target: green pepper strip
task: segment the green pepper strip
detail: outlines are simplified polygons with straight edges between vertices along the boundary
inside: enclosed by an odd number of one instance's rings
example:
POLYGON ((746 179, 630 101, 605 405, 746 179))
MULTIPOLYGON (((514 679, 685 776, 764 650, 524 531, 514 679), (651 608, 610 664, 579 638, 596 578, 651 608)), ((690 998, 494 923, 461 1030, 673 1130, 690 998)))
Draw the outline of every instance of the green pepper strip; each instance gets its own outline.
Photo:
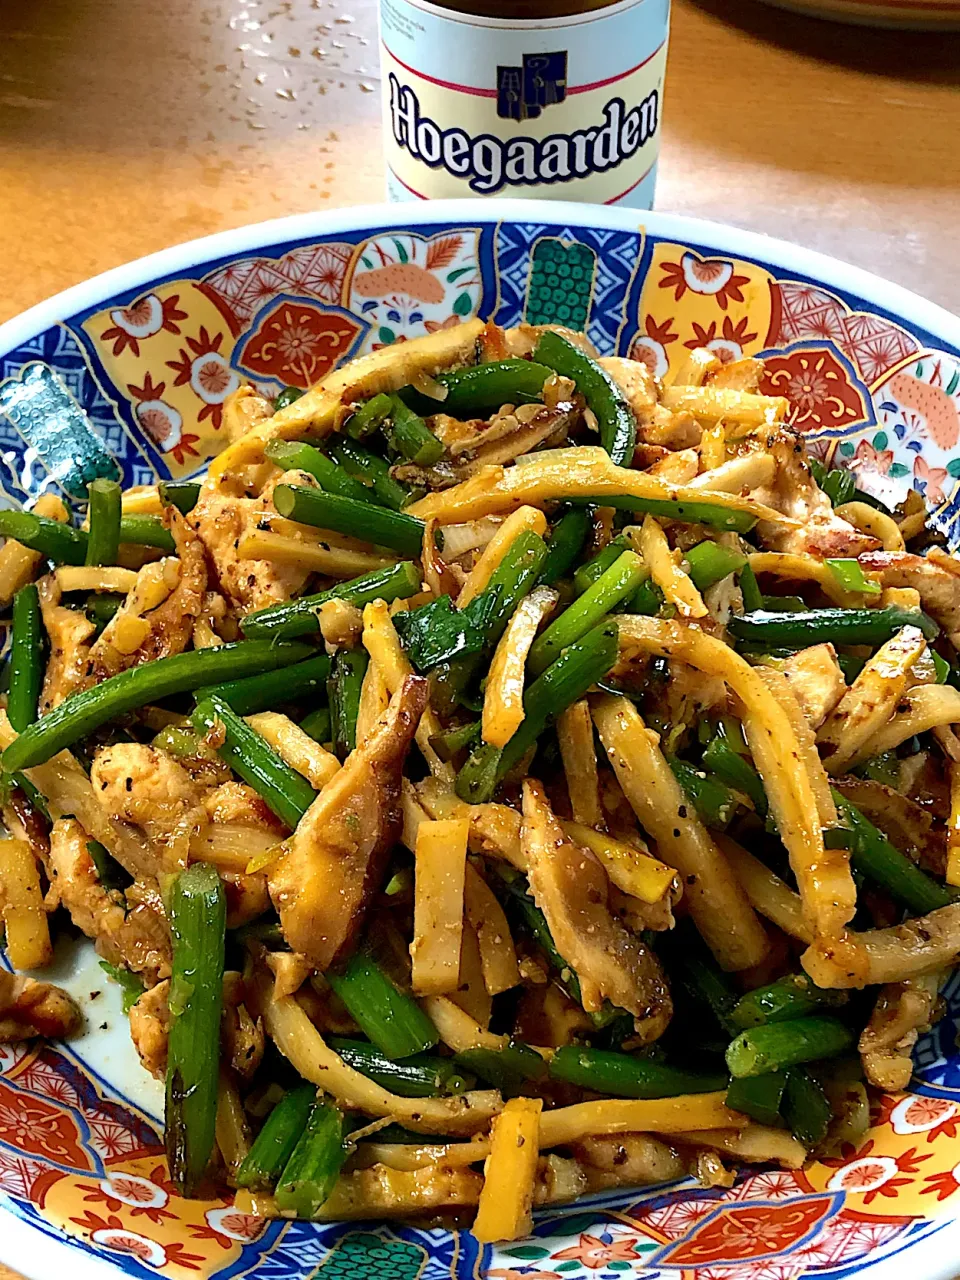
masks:
POLYGON ((390 464, 377 454, 348 438, 341 438, 330 445, 330 454, 347 473, 370 490, 374 498, 382 505, 399 512, 410 499, 408 490, 391 477, 390 464))
POLYGON ((858 560, 851 558, 827 558, 825 562, 833 574, 840 587, 849 592, 876 595, 881 594, 882 589, 881 584, 872 579, 867 578, 858 560))
POLYGON ((726 1053, 727 1066, 734 1077, 754 1076, 820 1059, 836 1056, 850 1048, 855 1042, 854 1032, 838 1019, 830 1017, 806 1017, 754 1027, 744 1031, 731 1042, 726 1053))
POLYGON ((131 884, 132 878, 126 870, 112 857, 107 849, 99 841, 87 840, 86 845, 87 851, 95 867, 98 879, 105 890, 123 890, 131 884))
POLYGON ((623 391, 605 369, 582 350, 557 333, 549 330, 542 333, 533 354, 533 359, 561 375, 572 379, 597 419, 601 442, 615 464, 624 465, 632 462, 636 437, 636 421, 623 391))
POLYGON ((627 494, 606 494, 578 499, 578 503, 611 507, 621 510, 647 513, 685 523, 698 523, 722 531, 730 531, 743 534, 750 531, 757 522, 757 517, 748 510, 729 508, 713 504, 707 501, 645 498, 627 494))
POLYGON ((558 1049, 549 1063, 550 1078, 614 1097, 635 1098, 660 1098, 687 1094, 709 1092, 724 1088, 727 1082, 726 1073, 697 1073, 617 1052, 570 1045, 558 1049))
POLYGON ((305 390, 292 386, 286 386, 279 393, 274 400, 274 411, 278 412, 299 400, 305 394, 305 390))
POLYGON ((197 482, 161 482, 159 486, 159 494, 161 502, 165 505, 173 505, 184 515, 189 514, 199 499, 201 484, 197 482))
POLYGON ((743 1029, 768 1023, 784 1021, 828 1008, 840 1006, 846 1002, 845 993, 828 991, 816 987, 806 975, 790 974, 772 983, 749 992, 740 998, 730 1016, 735 1027, 743 1029))
POLYGON ((853 835, 851 857, 853 867, 889 893, 910 911, 922 916, 957 901, 956 893, 932 879, 902 853, 856 808, 838 791, 832 788, 831 793, 843 824, 853 835))
POLYGON ((433 1048, 439 1042, 439 1035, 429 1018, 411 997, 399 991, 373 959, 363 954, 355 954, 340 974, 330 972, 324 975, 367 1038, 391 1061, 406 1058, 433 1048))
POLYGON ((838 644, 862 644, 879 646, 907 625, 918 627, 928 640, 935 638, 940 629, 931 617, 921 611, 890 606, 876 609, 853 609, 833 608, 797 613, 783 613, 758 610, 742 616, 732 616, 729 622, 729 630, 737 639, 770 648, 796 646, 805 647, 828 641, 838 644))
POLYGON ((668 935, 664 936, 658 947, 672 977, 680 983, 697 1005, 706 1006, 724 1031, 732 1035, 736 1029, 731 1013, 737 1002, 737 996, 726 973, 721 970, 710 950, 692 924, 686 922, 681 924, 668 935))
POLYGON ((105 723, 139 707, 225 679, 256 674, 305 659, 314 653, 309 647, 301 644, 279 644, 265 640, 239 642, 166 657, 128 669, 91 688, 70 696, 19 735, 3 752, 2 762, 5 772, 16 772, 42 763, 91 733, 105 723))
POLYGON ((363 681, 369 662, 369 656, 364 648, 350 649, 340 649, 335 656, 332 675, 327 685, 334 752, 342 762, 356 747, 356 729, 363 681))
POLYGON ((448 390, 444 400, 433 399, 408 386, 399 393, 405 403, 425 415, 442 412, 459 418, 487 417, 506 404, 536 403, 542 401, 543 385, 555 372, 545 364, 518 358, 510 358, 470 366, 438 374, 435 380, 448 390))
POLYGON ((385 393, 379 393, 363 404, 352 414, 345 425, 346 433, 354 439, 359 440, 371 434, 381 427, 393 410, 393 398, 385 393))
POLYGON ((240 716, 252 715, 317 692, 323 689, 331 668, 330 659, 325 655, 318 655, 305 661, 254 676, 197 689, 194 696, 199 703, 212 695, 219 697, 240 716))
POLYGON ((304 777, 285 763, 265 739, 236 714, 224 700, 214 696, 201 701, 190 718, 197 732, 206 735, 216 724, 223 727, 224 740, 217 748, 218 755, 246 782, 257 792, 269 808, 293 831, 316 797, 316 793, 304 777))
POLYGON ((29 512, 4 508, 0 513, 0 536, 14 540, 39 553, 56 564, 80 565, 85 562, 87 543, 87 534, 66 524, 29 512))
POLYGON ((87 598, 85 604, 85 614, 89 621, 93 623, 96 629, 95 638, 99 636, 117 612, 124 602, 126 597, 117 593, 92 592, 87 598))
POLYGON ((345 582, 319 593, 268 607, 249 614, 241 621, 241 629, 247 638, 288 639, 319 632, 319 609, 328 600, 339 599, 359 607, 378 599, 390 602, 416 594, 420 589, 421 577, 419 568, 411 561, 403 561, 386 569, 378 570, 345 582))
POLYGON ((520 1092, 527 1081, 542 1079, 547 1073, 547 1064, 542 1056, 523 1042, 512 1042, 502 1049, 475 1048, 458 1052, 453 1060, 458 1066, 470 1072, 507 1095, 520 1092))
POLYGON ((721 581, 735 571, 742 569, 746 562, 746 558, 742 553, 723 547, 712 541, 706 540, 694 546, 684 553, 688 573, 696 588, 701 592, 721 581))
POLYGON ((743 600, 744 611, 749 613, 763 609, 763 596, 760 590, 756 575, 751 565, 747 562, 741 567, 738 578, 743 600))
MULTIPOLYGON (((504 904, 511 915, 519 918, 519 923, 530 935, 558 977, 561 984, 575 1002, 582 1007, 582 995, 579 979, 574 969, 558 951, 545 916, 525 888, 526 882, 520 875, 514 875, 509 879, 501 878, 499 885, 504 904)), ((621 1012, 606 999, 601 1009, 589 1015, 597 1030, 608 1026, 621 1016, 621 1012)), ((475 1061, 475 1070, 478 1075, 483 1075, 480 1062, 475 1061)))
POLYGON ((702 761, 705 767, 716 775, 729 786, 747 796, 753 805, 756 812, 762 819, 767 816, 769 805, 764 786, 759 774, 750 762, 739 753, 727 735, 726 730, 721 720, 714 738, 703 752, 702 761))
POLYGON ((568 706, 586 693, 615 663, 617 651, 617 627, 615 622, 608 620, 565 649, 560 655, 524 692, 524 720, 504 748, 484 744, 473 753, 458 774, 455 786, 458 796, 469 803, 485 803, 491 799, 497 785, 536 742, 545 729, 568 706))
POLYGON ((706 826, 716 829, 723 830, 728 826, 738 806, 738 801, 730 789, 716 777, 697 768, 688 762, 674 757, 667 757, 672 771, 686 794, 693 802, 699 816, 706 826))
POLYGON ((38 704, 43 682, 45 633, 40 606, 38 588, 31 582, 16 592, 13 601, 12 639, 10 661, 10 682, 7 711, 11 727, 19 734, 37 720, 38 704))
POLYGON ((596 626, 623 601, 633 594, 648 573, 641 557, 633 551, 623 551, 606 571, 536 639, 529 652, 528 667, 533 676, 540 675, 561 652, 596 626))
POLYGON ((120 538, 122 498, 120 484, 114 480, 99 478, 90 482, 88 487, 89 505, 89 529, 85 561, 88 566, 116 565, 120 538))
MULTIPOLYGON (((489 650, 498 642, 519 602, 533 589, 547 557, 547 547, 540 535, 525 529, 514 539, 483 591, 472 603, 474 616, 481 615, 487 618, 484 649, 489 650), (490 612, 486 613, 485 602, 491 599, 495 600, 490 612)), ((432 703, 441 715, 449 716, 465 698, 465 692, 480 665, 481 654, 467 654, 438 664, 430 674, 432 703)))
POLYGON ((553 527, 547 549, 547 554, 539 575, 538 584, 551 586, 566 575, 580 554, 589 532, 591 521, 590 512, 583 508, 572 508, 565 512, 553 527))
POLYGON ((625 612, 649 616, 657 616, 664 604, 665 599, 661 588, 649 577, 642 581, 633 595, 626 603, 625 612))
POLYGON ((424 529, 424 523, 417 518, 363 501, 304 487, 281 484, 276 487, 273 494, 274 505, 280 514, 295 521, 361 539, 390 549, 403 556, 416 557, 421 554, 424 529))
POLYGON ((324 491, 367 504, 376 500, 372 490, 356 479, 337 463, 308 443, 272 440, 265 447, 265 455, 284 471, 296 470, 305 472, 315 477, 324 491))
POLYGON ((318 743, 325 744, 332 741, 331 732, 331 715, 329 706, 321 706, 308 714, 300 723, 300 728, 318 743))
POLYGON ((313 1107, 302 1135, 280 1176, 275 1189, 275 1201, 280 1210, 306 1220, 312 1219, 332 1193, 348 1153, 343 1141, 343 1115, 332 1102, 318 1101, 313 1107))
POLYGON ((181 1194, 191 1197, 202 1177, 214 1147, 219 1073, 221 1005, 224 964, 226 908, 225 890, 216 869, 198 862, 179 874, 170 894, 169 921, 174 945, 169 1000, 170 1023, 166 1077, 165 1142, 171 1177, 181 1194))
POLYGON ((391 413, 382 426, 390 446, 414 464, 424 467, 432 466, 443 457, 443 445, 429 429, 421 417, 411 409, 397 396, 392 396, 393 403, 391 413))
POLYGON ((630 548, 630 544, 626 538, 622 536, 616 537, 587 562, 579 567, 574 576, 574 586, 578 594, 582 594, 608 569, 614 564, 622 553, 630 548))
POLYGON ((261 1190, 272 1189, 291 1156, 304 1130, 316 1098, 316 1092, 313 1086, 303 1085, 288 1090, 270 1112, 236 1175, 236 1182, 239 1187, 261 1190))
POLYGON ((101 960, 99 966, 121 989, 121 1001, 123 1012, 127 1014, 147 988, 139 976, 120 966, 101 960))
POLYGON ((398 1060, 387 1058, 372 1044, 339 1037, 329 1037, 326 1042, 349 1066, 372 1079, 386 1089, 402 1097, 426 1098, 446 1094, 460 1094, 469 1087, 469 1082, 454 1059, 425 1054, 417 1054, 398 1060))
POLYGON ((725 1102, 728 1107, 745 1115, 761 1124, 773 1127, 782 1127, 781 1109, 787 1082, 787 1071, 772 1071, 759 1075, 731 1080, 727 1090, 725 1102))
POLYGON ((783 1099, 782 1115, 793 1134, 809 1151, 819 1145, 826 1136, 832 1116, 832 1107, 820 1082, 807 1070, 801 1067, 794 1067, 787 1074, 786 1087, 783 1099))

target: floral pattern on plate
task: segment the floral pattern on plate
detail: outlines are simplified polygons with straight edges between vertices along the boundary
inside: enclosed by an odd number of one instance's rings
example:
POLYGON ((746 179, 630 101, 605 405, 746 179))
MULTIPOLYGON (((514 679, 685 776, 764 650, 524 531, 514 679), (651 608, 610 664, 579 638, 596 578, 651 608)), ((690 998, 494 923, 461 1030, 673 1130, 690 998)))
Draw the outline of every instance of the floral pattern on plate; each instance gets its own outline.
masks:
MULTIPOLYGON (((231 235, 151 276, 131 267, 121 283, 30 331, 0 353, 0 487, 8 501, 29 503, 48 488, 79 497, 92 474, 120 471, 127 485, 197 473, 225 445, 222 406, 231 389, 249 379, 271 396, 282 385, 304 386, 352 355, 483 315, 508 325, 576 317, 602 352, 632 353, 667 378, 691 348, 707 345, 723 362, 762 354, 769 360, 764 389, 787 397, 791 419, 820 457, 853 468, 861 485, 890 503, 917 489, 954 545, 960 542, 960 344, 839 286, 841 268, 818 280, 803 255, 718 229, 679 237, 676 222, 652 215, 642 229, 624 215, 598 213, 596 225, 549 221, 549 205, 528 206, 528 220, 504 219, 494 201, 466 225, 426 210, 392 210, 379 222, 263 237, 238 249, 231 235), (29 411, 34 381, 43 413, 29 411)), ((182 1202, 170 1187, 157 1123, 137 1099, 137 1067, 122 1019, 108 1056, 123 1073, 78 1046, 0 1046, 0 1187, 4 1207, 40 1233, 107 1260, 130 1277, 243 1277, 408 1280, 618 1280, 794 1280, 811 1275, 839 1280, 943 1230, 960 1210, 960 1060, 953 1042, 960 1005, 960 976, 947 984, 948 1015, 917 1046, 911 1092, 875 1100, 871 1129, 860 1143, 800 1172, 746 1170, 731 1189, 705 1190, 692 1184, 609 1193, 539 1213, 530 1240, 481 1249, 467 1232, 387 1224, 266 1222, 222 1200, 182 1202)))

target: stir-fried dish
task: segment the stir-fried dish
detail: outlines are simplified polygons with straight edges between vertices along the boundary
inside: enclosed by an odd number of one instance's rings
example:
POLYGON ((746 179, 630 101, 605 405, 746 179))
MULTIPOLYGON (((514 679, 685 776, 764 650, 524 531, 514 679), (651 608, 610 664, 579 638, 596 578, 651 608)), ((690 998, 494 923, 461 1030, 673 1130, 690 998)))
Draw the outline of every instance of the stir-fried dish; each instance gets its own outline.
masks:
POLYGON ((0 973, 0 1039, 71 1035, 83 1011, 40 975, 57 933, 88 935, 122 992, 143 1066, 164 1080, 170 1174, 186 1196, 229 1185, 251 1212, 328 1220, 385 1215, 470 1223, 484 1242, 523 1236, 533 1208, 602 1189, 684 1178, 727 1186, 742 1161, 798 1167, 865 1132, 869 1087, 902 1089, 911 1077, 911 1046, 938 1015, 938 992, 960 949, 960 571, 914 493, 893 512, 856 488, 856 476, 809 459, 779 399, 758 394, 763 364, 694 349, 663 385, 640 362, 597 355, 584 337, 564 330, 472 322, 359 358, 304 394, 289 388, 274 403, 245 386, 225 406, 225 447, 203 481, 132 490, 94 480, 84 513, 46 494, 31 512, 0 511, 0 590, 12 607, 8 694, 0 720, 3 777, 0 894, 11 973, 0 973))

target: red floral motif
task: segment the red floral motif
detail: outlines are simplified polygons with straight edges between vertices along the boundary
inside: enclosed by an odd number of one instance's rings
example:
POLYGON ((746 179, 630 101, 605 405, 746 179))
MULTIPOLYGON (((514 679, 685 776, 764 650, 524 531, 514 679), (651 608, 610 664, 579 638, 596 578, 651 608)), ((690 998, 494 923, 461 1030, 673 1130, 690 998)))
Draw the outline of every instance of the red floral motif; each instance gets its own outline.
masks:
POLYGON ((931 467, 922 456, 917 454, 914 461, 914 475, 917 482, 923 486, 923 493, 928 502, 938 504, 946 501, 946 494, 943 487, 950 475, 945 468, 931 467))
POLYGON ((678 1198, 658 1207, 650 1208, 641 1204, 635 1211, 637 1217, 641 1217, 645 1225, 649 1225, 667 1239, 678 1239, 686 1235, 700 1222, 716 1210, 716 1201, 698 1198, 678 1198))
POLYGON ((19 1151, 87 1172, 92 1167, 90 1158, 81 1145, 80 1136, 72 1117, 41 1099, 25 1097, 23 1093, 0 1081, 0 1139, 19 1151))
POLYGON ((931 1175, 924 1178, 925 1187, 919 1191, 921 1195, 936 1194, 938 1204, 960 1190, 960 1165, 952 1170, 931 1175))
POLYGON ((233 1206, 205 1211, 205 1224, 191 1226, 191 1236, 198 1240, 206 1239, 215 1241, 221 1248, 228 1249, 238 1242, 245 1243, 254 1240, 262 1231, 265 1224, 263 1219, 256 1215, 242 1212, 233 1206))
POLYGON ((884 1119, 888 1119, 895 1133, 908 1134, 926 1133, 928 1143, 943 1135, 952 1138, 956 1137, 960 1123, 960 1106, 952 1101, 920 1095, 909 1095, 900 1099, 889 1099, 890 1104, 879 1111, 884 1119))
POLYGON ((918 350, 918 344, 913 336, 881 317, 865 313, 852 313, 843 319, 844 336, 839 345, 859 369, 865 382, 871 384, 909 356, 918 350))
POLYGON ((148 371, 144 377, 143 387, 135 384, 127 384, 127 389, 131 396, 140 403, 161 398, 166 387, 166 382, 154 383, 151 375, 148 371))
POLYGON ((97 1184, 78 1184, 78 1189, 87 1193, 83 1198, 85 1202, 102 1203, 113 1212, 121 1211, 125 1207, 129 1208, 131 1217, 144 1216, 157 1225, 167 1219, 174 1219, 177 1215, 165 1207, 174 1191, 173 1184, 169 1180, 164 1166, 157 1166, 148 1179, 120 1171, 110 1174, 107 1179, 97 1184))
MULTIPOLYGON (((167 1260, 166 1251, 159 1243, 119 1225, 96 1229, 91 1235, 91 1241, 113 1251, 134 1256, 143 1263, 157 1267, 165 1265, 167 1260)), ((112 1219, 109 1221, 119 1223, 119 1219, 112 1219)))
POLYGON ((122 1228, 123 1224, 121 1219, 112 1214, 106 1218, 101 1217, 88 1209, 81 1217, 72 1217, 68 1219, 86 1231, 90 1231, 122 1228))
POLYGON ((67 1107, 81 1107, 80 1097, 74 1085, 66 1079, 58 1068, 59 1057, 47 1048, 43 1048, 37 1057, 18 1073, 16 1081, 18 1091, 25 1089, 57 1102, 67 1107))
POLYGON ((743 302, 742 286, 749 283, 749 277, 735 274, 733 264, 727 260, 702 258, 691 251, 683 254, 679 262, 665 262, 660 265, 664 276, 659 282, 660 289, 674 289, 674 300, 678 301, 689 291, 714 297, 722 310, 726 311, 731 300, 743 302))
POLYGON ((227 396, 239 383, 239 378, 220 351, 225 336, 221 333, 211 337, 205 326, 201 326, 198 337, 186 339, 186 349, 180 348, 178 360, 165 363, 178 374, 173 386, 190 385, 204 403, 197 416, 199 421, 209 417, 215 429, 219 429, 222 422, 222 405, 227 396))
POLYGON ((263 316, 244 344, 242 360, 244 365, 256 374, 305 389, 329 372, 349 350, 361 332, 361 326, 349 317, 337 312, 329 312, 313 304, 281 301, 263 316))
POLYGON ((631 359, 647 365, 654 376, 662 377, 668 371, 669 361, 665 348, 678 339, 678 334, 672 331, 673 317, 669 318, 658 324, 651 315, 647 315, 644 320, 645 335, 640 335, 635 339, 629 355, 631 359))
POLYGON ((725 363, 731 358, 737 358, 723 344, 730 344, 742 350, 745 345, 758 337, 757 332, 748 332, 748 317, 743 317, 735 325, 729 316, 724 316, 719 336, 717 330, 717 322, 712 320, 708 326, 702 326, 695 322, 692 326, 695 337, 683 344, 689 349, 696 349, 702 347, 712 348, 712 344, 718 343, 718 357, 725 363))
POLYGON ((634 1247, 637 1243, 638 1237, 623 1238, 607 1243, 587 1233, 582 1233, 577 1245, 569 1247, 552 1255, 551 1261, 576 1260, 590 1269, 600 1269, 613 1262, 629 1262, 641 1256, 634 1247))
POLYGON ((870 474, 887 475, 894 460, 894 451, 887 449, 878 451, 871 443, 865 440, 859 440, 854 457, 847 466, 852 471, 859 471, 864 474, 870 474))
MULTIPOLYGON (((431 333, 446 329, 455 328, 461 323, 461 317, 454 314, 439 322, 435 320, 427 319, 423 322, 424 328, 427 333, 431 333)), ((396 341, 403 341, 406 339, 400 336, 396 341)))
POLYGON ((179 295, 174 295, 162 301, 152 293, 139 298, 127 308, 111 311, 110 316, 115 323, 100 334, 100 341, 113 342, 112 355, 117 356, 129 347, 133 355, 140 357, 140 342, 162 331, 178 335, 182 332, 176 321, 187 318, 188 313, 178 309, 179 295))
POLYGON ((868 1205, 879 1195, 888 1198, 896 1198, 901 1187, 909 1185, 913 1180, 909 1177, 897 1178, 895 1173, 916 1174, 920 1164, 932 1158, 932 1154, 918 1155, 915 1146, 895 1157, 874 1154, 875 1141, 871 1138, 855 1151, 850 1144, 844 1144, 839 1157, 823 1158, 820 1163, 840 1171, 830 1179, 829 1188, 863 1196, 863 1204, 868 1205))
POLYGON ((179 1242, 163 1245, 127 1228, 119 1216, 112 1214, 104 1218, 88 1210, 80 1217, 72 1217, 68 1220, 89 1233, 93 1242, 102 1244, 114 1251, 131 1254, 154 1266, 161 1266, 174 1263, 190 1270, 199 1270, 204 1260, 203 1256, 186 1252, 185 1245, 179 1242))
POLYGON ((181 466, 185 465, 186 456, 196 457, 200 456, 198 450, 193 447, 199 440, 199 436, 187 433, 183 435, 178 443, 172 446, 169 452, 173 454, 177 461, 181 466))
POLYGON ((202 1265, 205 1261, 203 1255, 197 1255, 186 1252, 185 1245, 177 1242, 163 1246, 167 1263, 173 1263, 190 1270, 200 1270, 202 1265))
POLYGON ((849 426, 866 418, 866 407, 860 392, 851 382, 843 366, 833 353, 826 349, 808 349, 765 358, 765 369, 759 386, 762 394, 786 397, 789 403, 789 423, 797 429, 807 431, 849 426))
POLYGON ((654 341, 666 346, 677 340, 679 335, 671 330, 673 322, 673 317, 669 318, 658 324, 651 315, 646 315, 644 322, 645 335, 654 341))
POLYGON ((659 1261, 670 1267, 704 1267, 712 1262, 733 1264, 766 1258, 786 1250, 808 1235, 834 1211, 835 1201, 832 1196, 815 1196, 777 1206, 750 1204, 724 1205, 717 1214, 666 1250, 659 1261))

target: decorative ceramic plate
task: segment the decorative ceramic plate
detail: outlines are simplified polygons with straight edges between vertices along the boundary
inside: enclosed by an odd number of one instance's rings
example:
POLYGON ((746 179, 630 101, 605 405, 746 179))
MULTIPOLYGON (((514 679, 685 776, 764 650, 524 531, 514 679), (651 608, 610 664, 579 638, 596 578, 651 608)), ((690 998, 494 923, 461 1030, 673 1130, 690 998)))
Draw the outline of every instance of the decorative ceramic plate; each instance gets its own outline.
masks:
MULTIPOLYGON (((0 488, 9 504, 29 503, 48 488, 78 498, 93 475, 121 475, 126 486, 197 474, 221 447, 222 402, 245 379, 274 395, 283 385, 307 386, 353 355, 482 315, 509 325, 524 319, 585 329, 601 352, 629 353, 662 375, 690 348, 707 345, 725 361, 749 354, 766 357, 765 392, 787 397, 791 422, 823 461, 855 469, 859 485, 890 504, 917 489, 952 546, 960 541, 960 321, 903 290, 828 259, 763 237, 662 214, 507 200, 364 209, 291 218, 197 241, 114 271, 60 295, 0 328, 0 488)), ((178 1201, 168 1180, 161 1135, 162 1091, 137 1063, 117 995, 87 946, 60 955, 52 977, 79 998, 88 1031, 68 1045, 0 1046, 0 1260, 39 1280, 67 1269, 79 1280, 104 1280, 108 1265, 138 1280, 255 1277, 273 1280, 468 1280, 799 1280, 802 1276, 951 1278, 960 1234, 960 1058, 953 1043, 960 1006, 960 971, 947 985, 948 1016, 918 1044, 911 1092, 876 1099, 872 1129, 862 1143, 799 1173, 751 1170, 726 1191, 686 1184, 605 1195, 542 1213, 528 1242, 481 1249, 470 1234, 379 1223, 324 1225, 262 1221, 221 1202, 178 1201)))

